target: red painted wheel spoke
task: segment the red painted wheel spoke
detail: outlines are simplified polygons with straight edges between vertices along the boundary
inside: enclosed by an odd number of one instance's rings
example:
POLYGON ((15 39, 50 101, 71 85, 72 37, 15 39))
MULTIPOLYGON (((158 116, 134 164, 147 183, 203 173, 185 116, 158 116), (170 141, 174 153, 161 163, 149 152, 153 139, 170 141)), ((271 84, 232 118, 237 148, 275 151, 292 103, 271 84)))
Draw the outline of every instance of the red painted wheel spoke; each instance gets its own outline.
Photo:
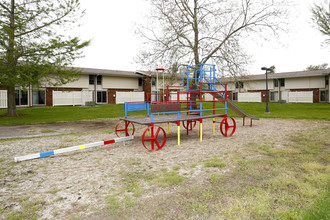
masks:
POLYGON ((191 131, 196 125, 196 121, 190 120, 186 121, 187 122, 183 121, 183 127, 188 130, 191 131))
POLYGON ((154 140, 152 140, 151 143, 151 148, 153 152, 154 149, 154 140))
POLYGON ((160 145, 157 139, 154 140, 158 148, 160 148, 160 145))
POLYGON ((115 134, 119 137, 123 136, 127 136, 134 135, 135 131, 135 127, 133 123, 125 121, 120 121, 116 126, 115 130, 115 134))
POLYGON ((156 132, 154 132, 155 126, 149 126, 144 132, 142 138, 142 143, 145 148, 150 151, 157 151, 161 149, 165 144, 166 140, 166 134, 163 128, 159 127, 157 128, 156 132), (160 142, 158 139, 161 139, 162 141, 161 145, 160 142), (150 136, 146 134, 149 132, 148 131, 150 132, 150 136), (159 134, 163 133, 163 135, 159 134), (163 140, 162 137, 162 136, 163 136, 163 140))
POLYGON ((221 123, 220 125, 220 129, 221 133, 225 136, 232 136, 234 133, 236 129, 236 123, 234 119, 232 118, 224 118, 221 123))
POLYGON ((157 137, 161 129, 161 127, 159 127, 156 132, 155 135, 157 137))

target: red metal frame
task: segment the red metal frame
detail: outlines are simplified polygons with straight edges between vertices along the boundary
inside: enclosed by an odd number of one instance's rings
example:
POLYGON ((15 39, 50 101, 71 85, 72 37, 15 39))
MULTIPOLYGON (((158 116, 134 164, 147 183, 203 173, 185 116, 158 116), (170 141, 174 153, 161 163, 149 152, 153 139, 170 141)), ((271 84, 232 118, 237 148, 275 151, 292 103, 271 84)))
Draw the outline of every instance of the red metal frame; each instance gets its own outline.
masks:
POLYGON ((235 120, 231 117, 223 117, 225 118, 221 121, 220 128, 221 133, 225 136, 228 137, 233 135, 236 129, 236 124, 235 120), (229 125, 228 119, 230 118, 232 121, 232 125, 229 125), (229 135, 228 133, 229 130, 229 135))
POLYGON ((135 131, 135 127, 133 123, 127 121, 121 121, 118 123, 117 124, 115 128, 115 134, 119 137, 120 137, 119 133, 124 132, 125 132, 125 136, 129 136, 134 135, 135 131), (128 129, 131 124, 132 128, 132 132, 130 135, 129 130, 130 129, 128 129), (120 125, 124 122, 125 126, 124 128, 120 128, 120 125))
MULTIPOLYGON (((243 116, 243 126, 245 126, 245 116, 243 116)), ((250 120, 250 127, 252 127, 252 117, 250 120)))
POLYGON ((193 130, 193 129, 196 125, 196 121, 194 120, 188 120, 187 122, 186 120, 186 124, 184 120, 183 122, 183 126, 187 131, 187 135, 189 135, 189 131, 193 130))
POLYGON ((161 149, 162 149, 166 142, 167 137, 164 129, 160 127, 159 126, 155 133, 155 131, 154 129, 158 127, 153 124, 152 122, 149 127, 145 130, 142 136, 142 143, 145 148, 150 151, 157 151, 161 149), (162 131, 164 136, 164 139, 162 143, 160 145, 159 140, 157 140, 160 131, 162 131), (146 147, 147 141, 150 141, 151 147, 147 146, 146 147), (148 131, 150 132, 150 136, 149 138, 148 131), (155 144, 158 148, 155 149, 155 144))

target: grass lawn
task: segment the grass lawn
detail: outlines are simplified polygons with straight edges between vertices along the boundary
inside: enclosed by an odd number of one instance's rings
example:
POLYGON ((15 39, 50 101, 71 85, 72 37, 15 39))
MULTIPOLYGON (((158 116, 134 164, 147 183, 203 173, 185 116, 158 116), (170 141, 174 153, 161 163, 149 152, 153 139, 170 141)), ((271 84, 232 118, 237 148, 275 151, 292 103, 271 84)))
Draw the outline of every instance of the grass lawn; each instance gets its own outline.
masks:
MULTIPOLYGON (((17 108, 17 113, 25 115, 26 116, 12 118, 6 117, 0 117, 0 125, 16 125, 29 124, 54 123, 68 121, 89 120, 93 119, 108 118, 124 117, 124 107, 121 103, 117 105, 99 105, 96 107, 82 107, 78 106, 74 107, 71 106, 67 107, 44 107, 22 108, 17 108)), ((254 116, 262 118, 286 118, 299 119, 330 120, 330 105, 325 103, 303 104, 285 104, 271 103, 269 104, 270 114, 265 114, 265 103, 235 103, 246 112, 254 116)), ((129 116, 140 115, 145 115, 146 111, 140 111, 136 112, 129 112, 129 116)), ((0 116, 6 114, 7 110, 5 109, 0 109, 0 116)), ((238 116, 230 110, 228 112, 228 116, 238 116)), ((219 108, 223 108, 223 104, 219 104, 219 108)), ((209 102, 208 105, 212 106, 209 102)))

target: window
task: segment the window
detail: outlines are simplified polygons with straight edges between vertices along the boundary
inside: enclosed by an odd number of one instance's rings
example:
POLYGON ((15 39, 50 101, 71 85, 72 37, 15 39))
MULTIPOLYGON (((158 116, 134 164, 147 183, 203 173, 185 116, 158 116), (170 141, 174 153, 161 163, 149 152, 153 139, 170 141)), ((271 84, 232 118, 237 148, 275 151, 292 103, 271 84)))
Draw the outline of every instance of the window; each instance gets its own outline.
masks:
POLYGON ((97 75, 97 85, 102 85, 102 75, 97 75))
POLYGON ((32 103, 36 105, 44 105, 45 103, 45 91, 39 90, 40 91, 36 90, 33 90, 32 93, 32 103))
POLYGON ((94 85, 95 81, 95 75, 89 75, 89 85, 94 85))
POLYGON ((320 102, 328 102, 329 100, 329 92, 327 91, 320 91, 320 102))
POLYGON ((152 86, 155 86, 156 84, 156 79, 154 78, 152 78, 151 82, 152 80, 152 86))
POLYGON ((329 85, 329 76, 325 76, 325 85, 329 85))
POLYGON ((279 96, 278 98, 278 92, 270 92, 270 101, 274 101, 274 102, 278 101, 279 96))
POLYGON ((245 87, 244 86, 244 83, 240 81, 239 81, 235 83, 235 87, 236 89, 241 88, 245 87))
POLYGON ((279 79, 274 79, 274 87, 279 87, 279 83, 281 87, 284 87, 285 85, 285 79, 283 78, 279 79))
POLYGON ((236 92, 234 93, 233 94, 233 99, 232 97, 233 101, 237 101, 238 99, 238 93, 236 92))
POLYGON ((97 103, 107 103, 107 92, 105 91, 97 91, 97 103))
POLYGON ((17 106, 22 105, 28 105, 28 95, 27 91, 21 90, 16 90, 15 93, 15 101, 17 106))
POLYGON ((143 79, 141 78, 139 78, 138 81, 139 86, 142 86, 143 84, 143 79))

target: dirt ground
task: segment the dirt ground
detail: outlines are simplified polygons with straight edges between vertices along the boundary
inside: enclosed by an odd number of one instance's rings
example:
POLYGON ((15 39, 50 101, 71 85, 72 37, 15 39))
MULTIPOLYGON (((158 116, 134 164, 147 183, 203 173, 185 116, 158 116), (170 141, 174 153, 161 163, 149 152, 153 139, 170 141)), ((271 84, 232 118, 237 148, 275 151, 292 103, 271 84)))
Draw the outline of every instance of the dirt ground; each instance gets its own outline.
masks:
MULTIPOLYGON (((136 169, 141 169, 147 173, 160 173, 165 169, 171 170, 176 166, 180 166, 180 171, 187 179, 186 184, 202 184, 208 174, 202 167, 203 161, 216 156, 226 162, 228 166, 220 172, 230 172, 234 167, 230 159, 232 153, 240 152, 241 147, 253 142, 271 143, 277 145, 283 145, 284 137, 294 132, 308 132, 311 128, 325 127, 330 128, 330 123, 326 121, 317 121, 273 119, 262 119, 258 121, 253 121, 253 127, 242 126, 242 118, 237 118, 237 132, 231 137, 225 137, 220 134, 218 124, 216 135, 212 135, 212 120, 203 121, 203 139, 201 143, 198 134, 198 125, 188 137, 181 126, 181 145, 177 146, 177 129, 175 124, 170 124, 170 130, 165 147, 158 152, 149 152, 142 147, 141 138, 146 126, 136 126, 136 132, 134 140, 126 142, 125 146, 119 143, 38 159, 14 163, 14 157, 99 141, 115 138, 114 128, 119 119, 102 120, 42 125, 0 127, 1 138, 24 136, 26 138, 17 138, 0 140, 0 186, 0 219, 4 219, 11 213, 26 209, 24 201, 40 201, 42 208, 37 211, 39 217, 43 219, 66 219, 78 216, 89 219, 101 218, 107 206, 107 195, 115 194, 121 197, 132 196, 132 192, 123 189, 123 173, 136 169)), ((153 198, 176 192, 176 188, 162 188, 145 183, 140 186, 144 192, 137 196, 141 204, 153 198)))
POLYGON ((114 129, 119 119, 110 120, 112 119, 108 119, 106 120, 95 120, 85 121, 71 122, 67 122, 52 124, 41 124, 31 125, 9 126, 0 126, 0 139, 3 139, 19 137, 34 137, 54 135, 62 134, 79 133, 92 131, 107 130, 114 129))

